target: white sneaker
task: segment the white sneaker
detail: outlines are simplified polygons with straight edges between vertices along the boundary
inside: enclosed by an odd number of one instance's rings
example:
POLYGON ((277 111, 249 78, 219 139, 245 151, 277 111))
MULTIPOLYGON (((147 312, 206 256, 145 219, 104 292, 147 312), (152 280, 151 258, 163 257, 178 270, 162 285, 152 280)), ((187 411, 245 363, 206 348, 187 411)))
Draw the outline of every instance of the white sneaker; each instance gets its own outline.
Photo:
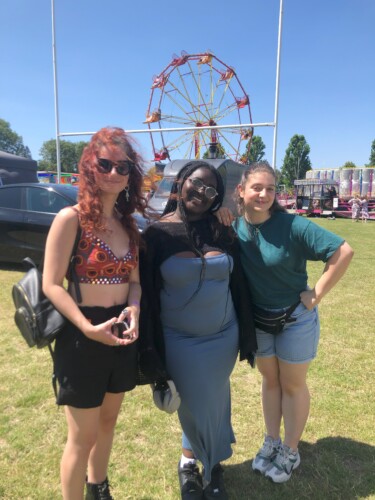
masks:
POLYGON ((252 469, 263 474, 265 473, 270 464, 277 454, 279 448, 282 444, 280 438, 276 440, 271 437, 266 435, 264 442, 261 448, 256 455, 252 463, 252 469))
POLYGON ((294 469, 296 469, 300 464, 300 456, 298 452, 299 451, 293 452, 287 445, 283 444, 279 449, 278 453, 269 466, 265 473, 265 477, 270 479, 276 483, 281 483, 285 482, 289 480, 294 469))

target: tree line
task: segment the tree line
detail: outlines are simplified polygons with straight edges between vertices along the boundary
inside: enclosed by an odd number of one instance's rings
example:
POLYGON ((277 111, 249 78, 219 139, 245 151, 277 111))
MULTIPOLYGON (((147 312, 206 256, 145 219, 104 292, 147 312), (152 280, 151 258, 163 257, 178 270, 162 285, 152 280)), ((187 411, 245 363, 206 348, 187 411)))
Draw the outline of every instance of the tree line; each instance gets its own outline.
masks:
MULTIPOLYGON (((281 169, 276 171, 279 185, 284 185, 287 189, 292 188, 296 179, 304 179, 307 171, 311 169, 310 147, 303 135, 296 134, 291 138, 285 153, 281 169)), ((0 118, 0 151, 6 152, 31 159, 31 154, 29 148, 23 144, 23 138, 11 129, 10 123, 0 118)), ((79 160, 83 150, 89 142, 82 141, 73 143, 65 140, 60 140, 60 156, 62 172, 77 172, 79 160)), ((57 167, 56 144, 55 138, 44 142, 40 150, 41 160, 37 161, 39 170, 56 171, 57 167)), ((261 137, 254 135, 249 141, 241 158, 241 163, 248 164, 264 159, 266 147, 261 137)), ((371 145, 369 161, 366 167, 375 166, 375 138, 371 145)), ((225 149, 219 143, 218 148, 218 157, 225 158, 225 149)), ((340 168, 357 168, 353 162, 348 161, 340 168)), ((202 157, 208 158, 207 151, 202 157)))

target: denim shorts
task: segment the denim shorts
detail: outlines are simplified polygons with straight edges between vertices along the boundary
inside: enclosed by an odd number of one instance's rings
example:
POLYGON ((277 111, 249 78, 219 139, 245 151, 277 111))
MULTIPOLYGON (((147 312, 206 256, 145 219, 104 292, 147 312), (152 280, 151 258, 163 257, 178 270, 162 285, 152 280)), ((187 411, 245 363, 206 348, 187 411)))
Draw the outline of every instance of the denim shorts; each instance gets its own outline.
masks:
MULTIPOLYGON (((275 356, 282 361, 292 364, 307 363, 316 357, 320 333, 320 325, 318 311, 317 307, 309 311, 301 302, 291 316, 297 320, 291 323, 287 323, 281 333, 277 335, 268 334, 257 328, 256 331, 258 349, 255 356, 265 358, 275 356)), ((285 311, 287 308, 281 309, 272 309, 273 312, 278 311, 285 311)))

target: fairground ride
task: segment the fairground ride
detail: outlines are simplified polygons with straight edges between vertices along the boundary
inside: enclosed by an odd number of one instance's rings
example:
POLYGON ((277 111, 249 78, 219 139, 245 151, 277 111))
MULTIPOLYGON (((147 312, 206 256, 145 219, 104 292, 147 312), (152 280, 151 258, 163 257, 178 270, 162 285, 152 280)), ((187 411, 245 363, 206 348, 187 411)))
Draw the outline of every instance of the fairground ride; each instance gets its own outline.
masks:
POLYGON ((158 74, 154 76, 145 121, 148 127, 155 161, 178 159, 195 159, 202 158, 204 154, 216 149, 218 155, 224 156, 238 162, 250 146, 254 127, 241 127, 242 124, 252 123, 250 100, 235 70, 209 51, 192 55, 182 51, 180 56, 174 54, 168 65, 158 74), (221 125, 229 128, 213 128, 207 129, 203 127, 215 127, 221 125), (155 128, 159 129, 160 133, 154 135, 155 128), (185 129, 173 131, 173 127, 185 129), (229 126, 235 124, 236 128, 229 126))

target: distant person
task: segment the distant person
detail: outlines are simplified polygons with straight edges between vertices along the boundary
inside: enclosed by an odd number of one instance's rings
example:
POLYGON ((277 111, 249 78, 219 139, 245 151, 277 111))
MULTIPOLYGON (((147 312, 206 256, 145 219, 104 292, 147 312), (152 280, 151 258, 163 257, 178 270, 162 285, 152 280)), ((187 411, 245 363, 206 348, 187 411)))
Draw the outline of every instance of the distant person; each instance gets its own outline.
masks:
POLYGON ((333 202, 333 200, 336 196, 337 198, 337 192, 335 186, 331 185, 332 186, 329 186, 328 190, 329 196, 331 201, 333 202))
MULTIPOLYGON (((337 198, 337 192, 335 186, 332 185, 328 187, 329 204, 329 208, 332 209, 334 208, 334 199, 337 198)), ((334 218, 333 216, 330 218, 334 218)), ((337 205, 336 206, 337 208, 337 205)))
POLYGON ((369 217, 368 204, 368 199, 367 195, 363 195, 361 199, 361 216, 362 222, 364 222, 366 223, 369 217))
POLYGON ((361 211, 361 200, 357 194, 347 202, 351 205, 352 211, 352 222, 358 222, 360 217, 361 211))
MULTIPOLYGON (((221 226, 213 214, 223 203, 224 187, 220 174, 208 162, 189 162, 177 175, 161 219, 148 227, 143 234, 147 250, 141 262, 141 277, 143 292, 141 322, 141 343, 146 340, 150 352, 155 345, 162 364, 176 386, 181 398, 181 403, 178 413, 183 432, 182 441, 182 453, 178 466, 178 472, 182 499, 226 500, 228 496, 225 489, 221 463, 232 455, 231 444, 235 441, 231 421, 230 377, 239 352, 241 360, 247 359, 252 362, 256 346, 255 332, 251 312, 250 296, 240 263, 238 242, 232 229, 221 226), (201 472, 198 467, 198 461, 204 466, 201 472)), ((155 380, 160 376, 155 371, 155 380)), ((147 371, 154 368, 149 364, 147 371)))
POLYGON ((77 206, 62 209, 54 219, 47 239, 43 275, 43 289, 46 295, 67 320, 67 325, 55 341, 54 369, 59 385, 57 404, 65 406, 68 435, 61 463, 61 485, 64 500, 82 500, 86 481, 86 500, 111 500, 107 473, 115 426, 125 393, 135 387, 138 370, 137 357, 138 320, 141 294, 139 279, 138 256, 139 233, 131 214, 136 210, 144 214, 145 201, 142 195, 142 160, 134 149, 129 137, 122 129, 108 127, 97 132, 83 151, 79 164, 80 181, 77 206), (81 232, 73 271, 78 280, 82 301, 78 300, 71 276, 67 276, 69 289, 64 289, 64 281, 78 228, 81 232), (120 336, 117 330, 112 331, 113 324, 128 319, 130 327, 123 332, 126 337, 120 336))
POLYGON ((257 162, 247 168, 238 187, 238 209, 241 216, 233 225, 240 242, 242 266, 248 281, 253 301, 258 348, 256 355, 256 364, 262 376, 262 400, 266 433, 264 441, 252 463, 252 468, 278 484, 289 480, 294 469, 300 465, 298 446, 309 415, 310 396, 306 380, 309 364, 316 356, 320 330, 317 306, 328 292, 334 287, 344 274, 353 256, 353 250, 342 238, 326 230, 304 217, 286 213, 275 198, 276 177, 273 168, 266 162, 257 162), (322 275, 311 289, 308 285, 307 261, 323 261, 325 265, 322 275), (290 315, 280 333, 268 329, 265 323, 275 317, 283 316, 287 311, 290 315), (282 420, 284 425, 284 440, 280 436, 280 429, 282 420))

